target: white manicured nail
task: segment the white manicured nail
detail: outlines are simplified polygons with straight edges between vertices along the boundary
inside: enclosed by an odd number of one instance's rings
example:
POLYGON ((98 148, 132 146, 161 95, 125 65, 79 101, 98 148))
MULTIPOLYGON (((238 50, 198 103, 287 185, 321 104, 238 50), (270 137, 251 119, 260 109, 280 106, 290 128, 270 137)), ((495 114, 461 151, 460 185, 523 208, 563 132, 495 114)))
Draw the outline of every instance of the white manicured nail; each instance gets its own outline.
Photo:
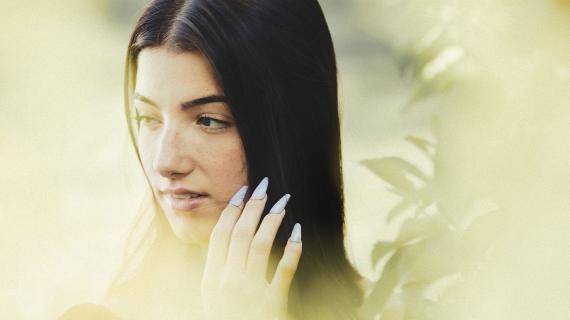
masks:
POLYGON ((264 198, 265 197, 268 185, 268 177, 264 177, 262 180, 253 192, 251 196, 251 198, 259 200, 264 198))
POLYGON ((239 207, 242 203, 248 188, 248 187, 249 186, 245 185, 241 187, 232 198, 230 201, 230 204, 237 207, 238 205, 239 207))
POLYGON ((297 222, 294 226, 290 240, 294 242, 301 242, 301 225, 298 223, 297 222))
POLYGON ((276 202, 270 210, 269 213, 273 214, 277 214, 282 212, 286 205, 290 197, 291 197, 290 194, 286 194, 276 202))

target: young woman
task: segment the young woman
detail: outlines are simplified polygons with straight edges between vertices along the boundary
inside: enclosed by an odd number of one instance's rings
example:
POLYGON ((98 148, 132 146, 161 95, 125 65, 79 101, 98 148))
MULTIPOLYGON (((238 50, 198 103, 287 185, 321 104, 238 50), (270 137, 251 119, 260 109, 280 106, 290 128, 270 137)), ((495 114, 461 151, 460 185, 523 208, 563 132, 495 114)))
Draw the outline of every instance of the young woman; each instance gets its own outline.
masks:
POLYGON ((107 294, 105 304, 121 319, 356 319, 362 299, 360 278, 347 259, 344 247, 344 219, 336 61, 330 33, 317 0, 154 0, 147 5, 136 25, 128 47, 125 94, 131 137, 149 185, 149 201, 135 225, 124 262, 107 294))

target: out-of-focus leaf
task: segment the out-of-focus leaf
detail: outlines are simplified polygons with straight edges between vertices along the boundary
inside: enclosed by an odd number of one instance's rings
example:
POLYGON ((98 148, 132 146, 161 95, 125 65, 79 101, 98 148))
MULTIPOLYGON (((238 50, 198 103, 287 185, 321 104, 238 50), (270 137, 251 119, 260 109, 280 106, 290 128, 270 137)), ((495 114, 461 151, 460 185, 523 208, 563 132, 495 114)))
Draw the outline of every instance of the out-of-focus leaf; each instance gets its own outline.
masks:
POLYGON ((430 183, 432 180, 430 179, 423 188, 420 189, 413 193, 403 194, 395 190, 391 191, 403 197, 403 200, 395 206, 387 213, 386 220, 388 223, 390 222, 401 214, 414 207, 415 207, 415 215, 426 213, 427 208, 435 204, 436 200, 434 197, 430 183))
POLYGON ((396 249, 397 249, 397 245, 393 242, 382 241, 378 241, 374 246, 374 247, 371 254, 371 262, 374 267, 377 265, 378 261, 391 252, 396 249))
POLYGON ((463 270, 464 264, 471 260, 469 258, 470 253, 465 250, 468 248, 462 245, 460 234, 452 231, 447 231, 440 234, 432 234, 431 236, 406 247, 406 253, 402 258, 402 264, 406 266, 401 273, 402 281, 406 283, 440 278, 457 272, 463 270))
POLYGON ((428 56, 432 57, 436 54, 433 52, 442 46, 437 44, 441 42, 439 41, 444 33, 446 26, 442 24, 437 24, 428 30, 429 31, 424 34, 418 42, 414 44, 412 50, 417 56, 424 57, 428 56))
POLYGON ((402 290, 405 294, 408 290, 417 291, 422 300, 438 301, 451 289, 459 284, 463 278, 461 272, 451 272, 444 275, 440 275, 416 281, 409 282, 402 285, 402 290))
POLYGON ((438 94, 443 94, 449 91, 453 87, 453 82, 450 77, 449 77, 444 74, 438 76, 434 79, 427 81, 419 81, 412 93, 407 100, 403 107, 404 110, 409 110, 416 104, 438 94))
POLYGON ((409 110, 414 105, 419 102, 425 100, 433 95, 437 92, 436 87, 432 82, 428 81, 420 81, 415 87, 404 105, 403 110, 409 110))
POLYGON ((394 157, 386 157, 382 158, 379 158, 364 160, 360 162, 374 173, 399 191, 404 194, 412 193, 416 191, 416 187, 412 180, 406 175, 411 174, 423 181, 427 181, 427 176, 412 164, 400 158, 394 157))
POLYGON ((397 238, 398 243, 404 244, 420 238, 424 239, 435 234, 440 234, 448 230, 448 226, 445 220, 444 220, 438 215, 420 215, 420 216, 407 219, 403 224, 400 230, 400 234, 397 238))
POLYGON ((421 189, 418 193, 416 212, 416 215, 423 214, 421 213, 426 213, 427 208, 437 202, 436 201, 436 200, 432 194, 431 190, 431 186, 427 183, 426 187, 421 189))
POLYGON ((395 65, 397 66, 400 77, 405 79, 414 78, 417 76, 417 72, 418 68, 417 66, 418 62, 417 59, 417 55, 413 53, 407 48, 393 48, 394 52, 393 56, 395 60, 395 65))
MULTIPOLYGON (((397 46, 393 49, 394 51, 393 56, 400 76, 405 79, 411 78, 421 80, 422 70, 439 56, 443 51, 440 46, 433 45, 433 43, 429 44, 422 44, 418 43, 414 45, 409 45, 397 46)), ((428 41, 430 41, 426 34, 427 37, 423 37, 428 41)))
POLYGON ((438 278, 428 278, 430 279, 425 279, 413 281, 408 282, 404 284, 402 284, 401 288, 403 292, 406 297, 420 297, 422 296, 422 292, 436 282, 438 278))
POLYGON ((393 294, 382 311, 381 316, 381 320, 404 320, 409 319, 407 316, 407 312, 408 306, 406 302, 404 297, 401 292, 394 292, 393 294))
POLYGON ((413 206, 414 202, 406 198, 401 201, 388 212, 386 218, 387 222, 391 221, 400 214, 405 212, 408 209, 413 206))
POLYGON ((419 318, 417 314, 418 310, 421 310, 423 288, 417 281, 415 286, 409 286, 405 288, 400 283, 400 286, 403 298, 406 304, 406 319, 417 319, 419 318))
POLYGON ((399 282, 400 276, 400 265, 402 250, 398 250, 388 261, 380 278, 374 285, 373 289, 370 294, 366 298, 362 308, 365 319, 374 319, 375 316, 381 313, 388 300, 392 295, 399 282))
POLYGON ((452 87, 454 78, 449 74, 453 67, 464 55, 464 49, 456 46, 452 46, 442 49, 432 49, 421 55, 416 57, 416 77, 417 83, 414 90, 408 99, 404 106, 404 110, 407 110, 417 103, 437 94, 441 94, 446 92, 452 87))
POLYGON ((411 143, 428 156, 428 157, 433 158, 434 153, 435 149, 435 144, 425 139, 413 136, 406 136, 405 140, 411 143))
POLYGON ((462 59, 465 54, 465 50, 459 46, 449 46, 438 52, 439 53, 422 68, 421 75, 422 79, 427 81, 431 81, 439 77, 444 73, 448 72, 456 63, 462 59))

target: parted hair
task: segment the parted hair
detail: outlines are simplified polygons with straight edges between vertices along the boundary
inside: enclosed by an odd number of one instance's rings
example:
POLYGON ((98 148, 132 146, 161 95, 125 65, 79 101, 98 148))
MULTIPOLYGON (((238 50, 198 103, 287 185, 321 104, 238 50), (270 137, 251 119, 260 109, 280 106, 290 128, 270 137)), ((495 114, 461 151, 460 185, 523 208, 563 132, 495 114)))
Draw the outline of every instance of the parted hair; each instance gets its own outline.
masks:
POLYGON ((336 58, 330 32, 319 3, 314 0, 155 0, 147 4, 136 24, 128 47, 125 80, 125 108, 132 140, 137 154, 137 123, 130 120, 134 111, 131 105, 138 56, 142 49, 162 46, 178 52, 199 52, 207 58, 227 99, 244 147, 250 183, 269 177, 272 186, 268 191, 268 203, 273 203, 286 193, 292 194, 284 220, 276 237, 273 254, 278 255, 283 249, 295 223, 300 222, 303 228, 303 253, 290 291, 289 312, 298 319, 357 319, 363 293, 359 283, 361 278, 348 260, 344 244, 345 235, 339 111, 336 58))

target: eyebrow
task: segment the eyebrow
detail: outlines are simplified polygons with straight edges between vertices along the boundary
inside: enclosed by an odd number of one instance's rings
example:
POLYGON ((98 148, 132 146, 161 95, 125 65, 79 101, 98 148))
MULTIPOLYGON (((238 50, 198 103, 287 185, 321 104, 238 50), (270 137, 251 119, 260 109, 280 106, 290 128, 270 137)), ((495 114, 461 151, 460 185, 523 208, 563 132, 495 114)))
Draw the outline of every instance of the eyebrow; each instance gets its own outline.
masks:
MULTIPOLYGON (((193 107, 199 106, 211 103, 221 102, 224 103, 228 103, 228 98, 222 95, 218 95, 214 94, 215 95, 210 95, 202 97, 181 103, 181 110, 184 111, 193 107)), ((152 100, 142 95, 135 91, 134 95, 134 99, 138 100, 153 106, 158 109, 160 109, 158 104, 152 100)))

